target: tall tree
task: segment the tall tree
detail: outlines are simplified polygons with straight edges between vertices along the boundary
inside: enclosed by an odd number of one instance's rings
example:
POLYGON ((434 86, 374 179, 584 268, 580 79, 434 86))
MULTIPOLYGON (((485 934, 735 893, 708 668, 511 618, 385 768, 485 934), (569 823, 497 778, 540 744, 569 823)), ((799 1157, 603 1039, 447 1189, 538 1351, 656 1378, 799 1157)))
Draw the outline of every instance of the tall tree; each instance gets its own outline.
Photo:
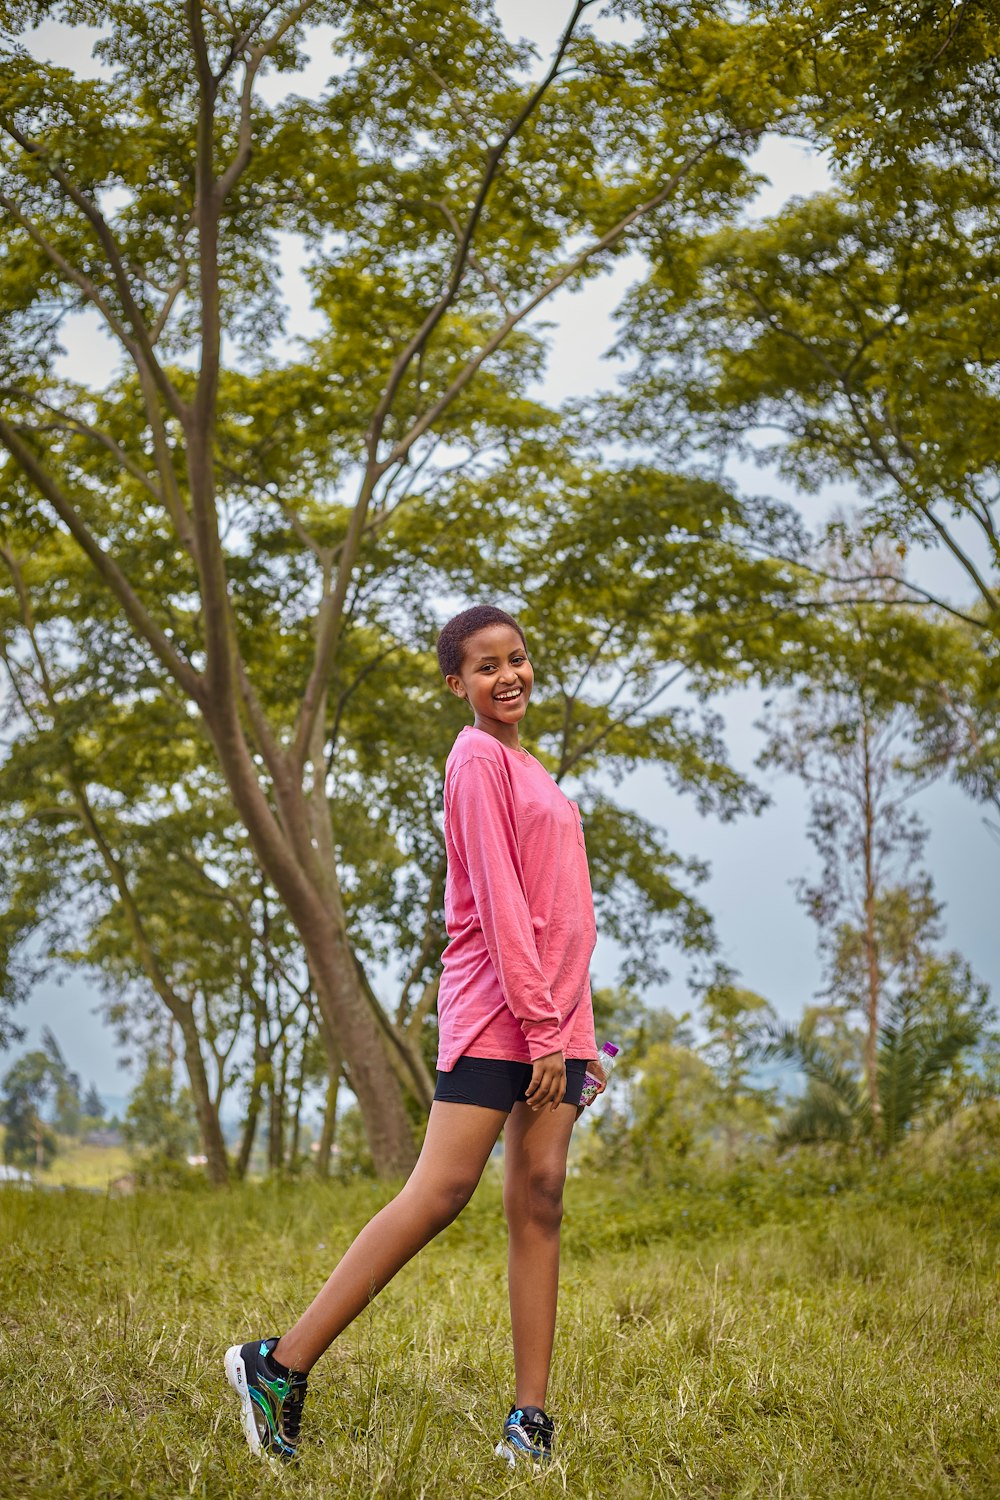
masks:
POLYGON ((0 1102, 0 1122, 4 1130, 4 1162, 33 1165, 40 1171, 49 1164, 57 1151, 57 1142, 53 1131, 43 1118, 42 1109, 52 1090, 52 1059, 47 1051, 36 1049, 19 1056, 3 1079, 3 1096, 0 1102))
POLYGON ((769 738, 760 760, 799 776, 810 789, 809 837, 821 859, 819 880, 800 883, 800 897, 818 926, 827 965, 828 992, 834 999, 859 1006, 865 1020, 864 1068, 870 1110, 877 1127, 881 1108, 877 1055, 886 976, 877 915, 892 889, 908 886, 915 873, 927 832, 909 805, 914 795, 941 767, 916 756, 912 744, 918 722, 912 705, 929 678, 938 677, 955 636, 949 626, 886 601, 883 606, 851 604, 841 616, 840 647, 816 681, 800 685, 792 701, 773 711, 766 723, 769 738), (852 984, 846 987, 848 932, 856 946, 852 984))
MULTIPOLYGON (((441 767, 461 714, 450 708, 427 653, 393 628, 397 589, 480 589, 488 577, 505 580, 539 645, 538 748, 557 776, 583 784, 601 922, 623 945, 627 975, 646 981, 663 971, 664 942, 702 951, 712 943, 708 916, 684 885, 701 870, 671 851, 651 822, 619 807, 609 795, 605 775, 647 760, 724 817, 760 803, 727 763, 715 722, 676 701, 676 684, 768 672, 797 628, 795 588, 785 569, 747 558, 744 539, 762 523, 716 487, 642 470, 613 476, 563 457, 558 468, 521 465, 464 496, 467 508, 492 503, 503 488, 521 497, 520 527, 496 529, 504 545, 472 546, 474 520, 457 510, 446 527, 454 555, 428 565, 429 542, 446 523, 418 505, 410 514, 405 548, 379 548, 362 574, 368 624, 350 626, 337 676, 327 775, 339 811, 337 861, 363 987, 381 1018, 362 966, 391 961, 402 966, 393 1021, 382 1021, 398 1076, 420 1106, 429 1104, 438 955, 444 942, 441 907, 444 866, 438 815, 441 767), (531 484, 552 490, 550 501, 524 505, 531 484), (688 628, 691 608, 703 615, 699 631, 688 628)), ((11 813, 0 836, 13 885, 6 916, 30 936, 46 926, 48 953, 95 966, 129 1032, 152 991, 179 1027, 211 1176, 227 1177, 217 1110, 242 1024, 255 1034, 246 1149, 284 1049, 286 1022, 305 994, 282 908, 259 883, 197 721, 162 683, 58 535, 35 539, 11 527, 1 547, 0 652, 11 690, 10 749, 0 772, 0 794, 11 813)))
POLYGON ((124 1135, 131 1149, 138 1154, 145 1152, 171 1163, 180 1163, 192 1149, 197 1138, 197 1129, 190 1091, 177 1086, 169 1054, 165 1061, 162 1053, 154 1049, 149 1052, 142 1073, 130 1098, 124 1123, 124 1135))
POLYGON ((75 1136, 79 1131, 82 1113, 79 1075, 69 1068, 53 1032, 48 1026, 42 1031, 42 1046, 50 1060, 50 1077, 53 1094, 52 1105, 52 1122, 56 1130, 62 1135, 75 1136))
POLYGON ((104 1122, 106 1114, 105 1106, 95 1084, 91 1083, 88 1088, 83 1098, 82 1107, 83 1114, 86 1119, 98 1124, 104 1122))

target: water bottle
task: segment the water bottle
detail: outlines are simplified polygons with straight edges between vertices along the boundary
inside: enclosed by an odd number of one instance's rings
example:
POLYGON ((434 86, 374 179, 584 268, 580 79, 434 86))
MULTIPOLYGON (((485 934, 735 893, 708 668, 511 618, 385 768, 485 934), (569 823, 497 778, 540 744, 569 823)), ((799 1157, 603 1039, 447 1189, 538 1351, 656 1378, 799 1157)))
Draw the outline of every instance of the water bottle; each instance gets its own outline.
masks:
MULTIPOLYGON (((616 1062, 620 1049, 612 1043, 606 1041, 602 1046, 597 1060, 600 1064, 606 1079, 610 1077, 616 1062)), ((587 1070, 580 1099, 581 1106, 588 1107, 601 1090, 601 1080, 587 1070)))

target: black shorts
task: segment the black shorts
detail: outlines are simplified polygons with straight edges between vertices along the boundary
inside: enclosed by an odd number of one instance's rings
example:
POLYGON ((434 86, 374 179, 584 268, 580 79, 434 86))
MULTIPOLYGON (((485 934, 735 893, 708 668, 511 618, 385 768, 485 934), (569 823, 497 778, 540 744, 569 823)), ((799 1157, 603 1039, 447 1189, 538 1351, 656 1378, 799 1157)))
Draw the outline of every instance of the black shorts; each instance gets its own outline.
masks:
MULTIPOLYGON (((434 1097, 436 1101, 476 1105, 510 1113, 515 1103, 525 1100, 527 1087, 532 1075, 532 1064, 523 1062, 483 1058, 465 1055, 459 1058, 451 1071, 438 1073, 434 1097)), ((567 1087, 562 1103, 575 1107, 579 1105, 587 1065, 583 1059, 568 1059, 566 1063, 567 1087)))

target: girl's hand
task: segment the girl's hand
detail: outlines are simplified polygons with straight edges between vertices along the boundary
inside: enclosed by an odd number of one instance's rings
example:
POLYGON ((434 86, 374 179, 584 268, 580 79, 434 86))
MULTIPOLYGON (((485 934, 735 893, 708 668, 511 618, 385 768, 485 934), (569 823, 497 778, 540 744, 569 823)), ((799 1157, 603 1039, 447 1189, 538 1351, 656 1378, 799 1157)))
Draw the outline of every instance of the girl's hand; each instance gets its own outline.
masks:
POLYGON ((547 1106, 553 1109, 558 1107, 565 1095, 566 1089, 566 1071, 564 1055, 562 1050, 534 1060, 532 1067, 532 1076, 526 1090, 526 1101, 531 1109, 536 1112, 547 1106))
MULTIPOLYGON (((594 1096, 595 1099, 605 1092, 607 1085, 607 1078, 599 1060, 595 1059, 586 1062, 586 1071, 593 1078, 599 1082, 599 1086, 594 1096)), ((584 1110, 585 1106, 581 1104, 576 1111, 576 1118, 578 1121, 584 1110)))

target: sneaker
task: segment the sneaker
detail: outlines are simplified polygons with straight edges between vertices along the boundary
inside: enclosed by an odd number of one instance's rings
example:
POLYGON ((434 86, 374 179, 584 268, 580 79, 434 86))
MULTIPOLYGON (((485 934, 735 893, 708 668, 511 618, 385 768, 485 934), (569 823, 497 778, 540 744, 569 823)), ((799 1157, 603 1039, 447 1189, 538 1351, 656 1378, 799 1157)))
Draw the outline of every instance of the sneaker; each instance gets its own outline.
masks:
POLYGON ((533 1406, 513 1407, 505 1420, 503 1440, 495 1448, 495 1456, 503 1458, 512 1469, 519 1457, 537 1463, 546 1463, 551 1459, 554 1423, 540 1408, 533 1406))
POLYGON ((307 1376, 293 1370, 280 1375, 269 1357, 279 1341, 277 1337, 228 1348, 225 1357, 226 1378, 241 1399, 243 1429, 252 1453, 288 1461, 294 1460, 300 1429, 301 1415, 307 1387, 307 1376))

